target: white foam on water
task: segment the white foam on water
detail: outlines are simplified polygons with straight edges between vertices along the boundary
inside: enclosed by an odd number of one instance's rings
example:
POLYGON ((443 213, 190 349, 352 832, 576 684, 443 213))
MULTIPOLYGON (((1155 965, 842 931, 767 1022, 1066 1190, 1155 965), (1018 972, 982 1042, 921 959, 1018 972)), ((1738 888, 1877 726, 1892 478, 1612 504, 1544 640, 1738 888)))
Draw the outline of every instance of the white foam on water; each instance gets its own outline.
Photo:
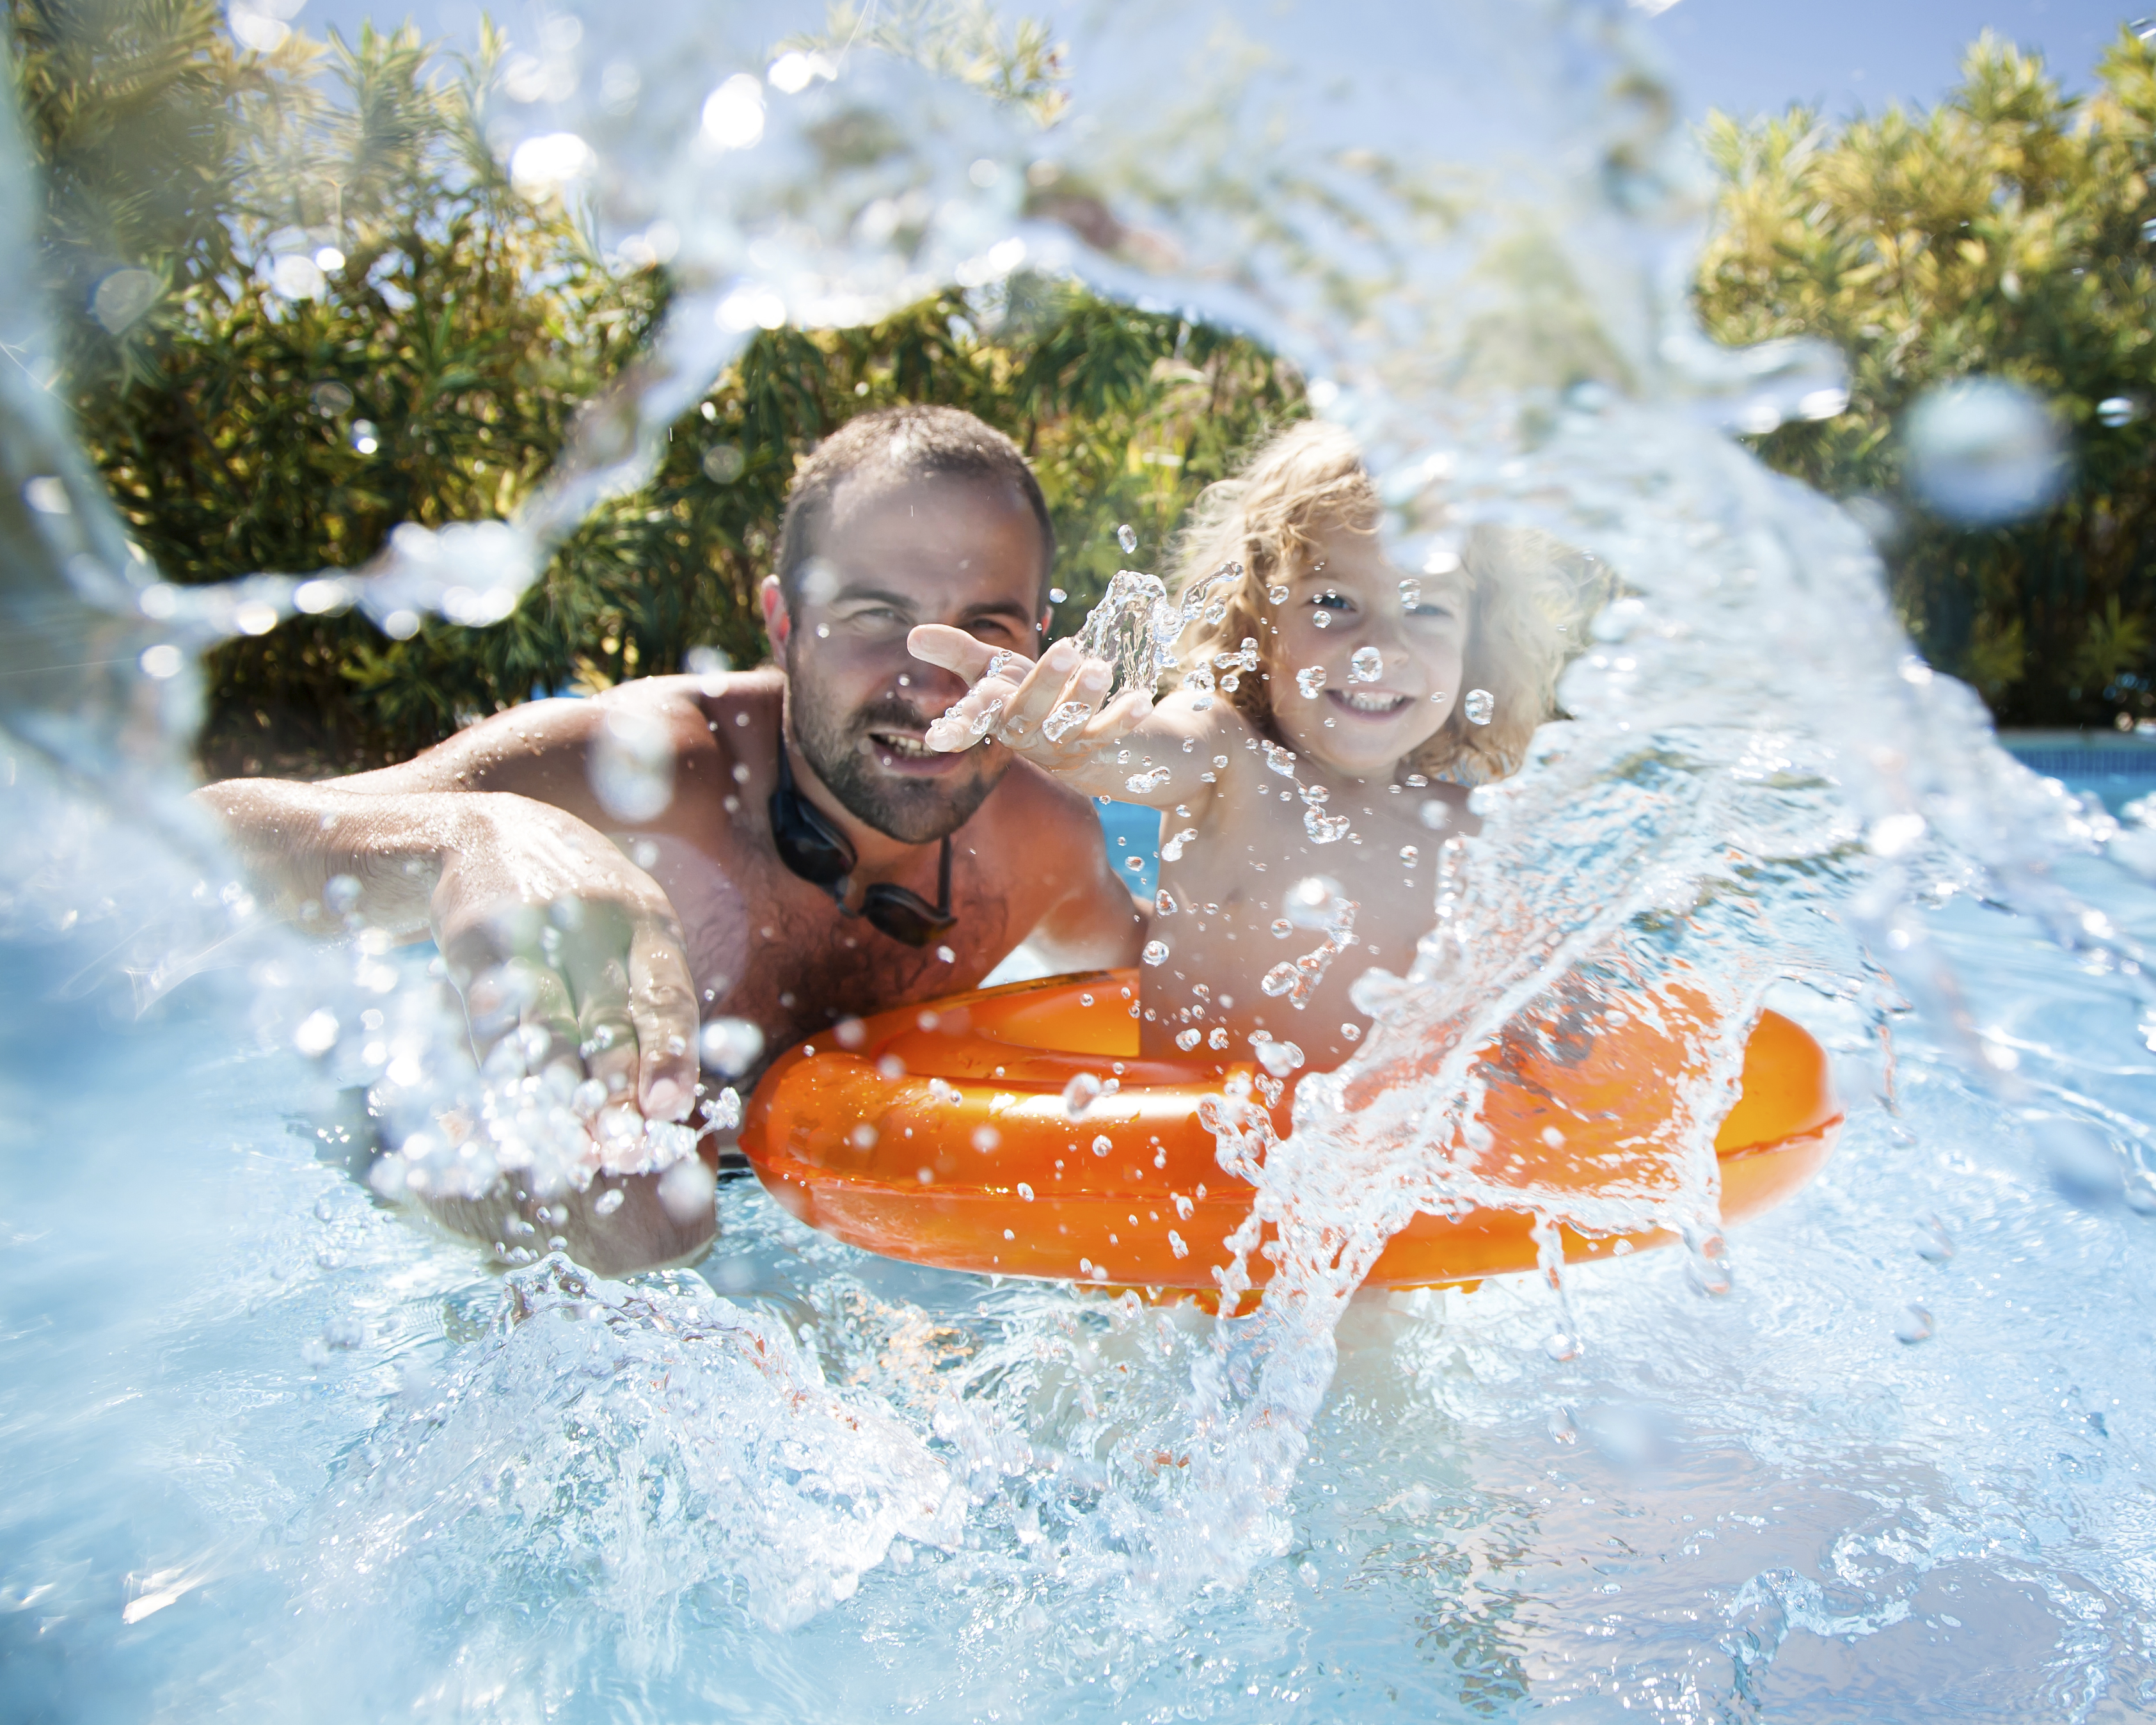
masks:
MULTIPOLYGON (((1705 193, 1616 6, 1487 2, 1409 12, 1338 4, 1244 15, 1101 4, 1069 10, 1070 109, 1052 129, 968 81, 978 18, 922 13, 814 40, 820 18, 747 8, 564 7, 497 139, 527 182, 574 175, 609 246, 666 252, 683 290, 660 344, 516 521, 402 533, 372 572, 290 572, 175 596, 131 554, 46 395, 0 367, 5 495, 57 480, 70 506, 7 516, 5 927, 12 999, 89 1000, 116 967, 154 1015, 131 1038, 78 1005, 18 1017, 5 1347, 28 1395, 12 1422, 0 1632, 23 1690, 85 1717, 305 1708, 326 1717, 740 1710, 805 1718, 926 1707, 973 1717, 1339 1718, 1411 1700, 1434 1717, 1656 1707, 1678 1717, 1830 1717, 1857 1682, 1887 1710, 2077 1717, 2156 1703, 2145 1496, 2150 1137, 2141 839, 2006 761, 1969 692, 1912 662, 1856 526, 1729 443, 1832 392, 1832 357, 1799 345, 1722 355, 1688 327, 1681 293, 1705 193), (365 944, 326 952, 282 938, 178 797, 198 648, 331 580, 376 615, 504 603, 595 500, 638 480, 670 424, 760 326, 858 322, 953 280, 983 294, 1019 268, 1075 269, 1106 289, 1238 322, 1305 367, 1313 403, 1364 439, 1403 568, 1445 569, 1476 522, 1545 527, 1620 578, 1522 773, 1474 793, 1484 830, 1432 860, 1430 930, 1407 978, 1365 979, 1377 1025, 1348 1069, 1303 1083, 1286 1140, 1219 1118, 1278 1263, 1250 1319, 886 1266, 803 1232, 742 1186, 721 1192, 722 1241, 696 1272, 606 1284, 552 1259, 497 1281, 278 1136, 280 1111, 366 1084, 393 1146, 460 1099, 504 1127, 411 1165, 589 1179, 589 1139, 519 1071, 475 1072, 439 980, 365 944), (1618 1009, 1661 1028, 1689 1070, 1647 1174, 1593 1196, 1493 1173, 1474 1154, 1492 1040, 1523 1012, 1618 1009), (1841 1152, 1809 1194, 1721 1246, 1712 1140, 1753 1013, 1771 998, 1831 1039, 1851 1117, 1841 1152), (1413 1213, 1476 1201, 1599 1230, 1671 1226, 1694 1248, 1461 1294, 1351 1298, 1386 1237, 1413 1213), (191 1104, 244 1152, 81 1105, 125 1048, 137 1095, 235 1043, 249 1051, 191 1104), (116 1297, 139 1266, 169 1299, 116 1297)), ((28 182, 13 153, 0 178, 6 232, 28 233, 28 182)), ((26 292, 0 293, 9 341, 42 352, 26 292)), ((1126 607, 1114 624, 1133 681, 1158 670, 1126 607)), ((608 784, 634 798, 657 769, 626 741, 608 784)))

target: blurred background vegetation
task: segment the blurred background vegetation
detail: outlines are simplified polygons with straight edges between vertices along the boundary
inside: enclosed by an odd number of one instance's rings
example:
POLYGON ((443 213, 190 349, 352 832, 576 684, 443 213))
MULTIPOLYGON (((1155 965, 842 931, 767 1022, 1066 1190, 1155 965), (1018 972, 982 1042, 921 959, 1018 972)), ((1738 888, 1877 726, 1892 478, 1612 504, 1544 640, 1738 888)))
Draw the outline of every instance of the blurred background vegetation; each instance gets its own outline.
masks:
POLYGON ((1699 266, 1697 302, 1708 331, 1728 344, 1803 333, 1830 340, 1850 357, 1851 403, 1832 420, 1790 424, 1756 442, 1768 463, 1858 506, 1885 552, 1897 610, 1931 663, 1975 685, 2002 725, 2102 726, 2156 714, 2156 54, 2128 28, 2105 55, 2092 97, 2066 98, 2038 60, 1987 34, 1968 51, 1958 89, 1938 107, 1830 126, 1804 109, 1749 128, 1717 118, 1704 141, 1725 182, 1717 230, 1699 266), (1904 413, 1928 388, 1978 373, 2016 380, 2051 404, 2072 457, 2071 482, 2054 506, 2015 525, 1968 531, 1927 516, 1908 494, 1904 413))
MULTIPOLYGON (((472 59, 445 62, 409 32, 238 49, 213 0, 8 0, 15 89, 46 178, 45 275, 64 328, 54 373, 143 550, 176 582, 363 564, 397 523, 506 515, 547 471, 579 410, 640 347, 669 301, 665 270, 607 257, 570 210, 520 196, 485 141, 506 44, 488 34, 472 59)), ((1959 91, 1937 109, 1830 125, 1802 109, 1749 127, 1717 119, 1704 137, 1726 188, 1697 285, 1701 316, 1723 341, 1820 335, 1851 357, 1849 410, 1755 439, 1764 459, 1858 506, 1887 552, 1897 603, 1925 654, 1978 686, 2005 723, 2105 725, 2156 712, 2156 482, 2151 258, 2156 244, 2156 58, 2123 32, 2089 100, 2064 97, 2037 62, 1987 38, 1970 51, 1959 91), (1978 372, 2017 378, 2053 403, 2071 436, 2074 482, 2054 507, 2014 526, 1969 531, 1927 516, 1909 496, 1897 428, 1908 405, 1934 384, 1978 372)), ((1122 559, 1114 530, 1131 522, 1152 567, 1187 504, 1255 437, 1305 410, 1293 369, 1233 333, 1104 300, 1068 282, 1022 276, 989 290, 947 293, 865 330, 765 332, 673 434, 660 472, 586 522, 506 622, 477 629, 433 620, 398 641, 355 614, 298 619, 215 654, 203 762, 210 773, 319 773, 396 759, 506 704, 676 669, 699 647, 753 664, 764 650, 753 602, 797 458, 854 412, 902 399, 958 404, 1009 431, 1035 459, 1064 546, 1058 576, 1074 623, 1122 559)), ((1020 32, 1000 73, 1012 95, 1052 118, 1053 46, 1020 32)))

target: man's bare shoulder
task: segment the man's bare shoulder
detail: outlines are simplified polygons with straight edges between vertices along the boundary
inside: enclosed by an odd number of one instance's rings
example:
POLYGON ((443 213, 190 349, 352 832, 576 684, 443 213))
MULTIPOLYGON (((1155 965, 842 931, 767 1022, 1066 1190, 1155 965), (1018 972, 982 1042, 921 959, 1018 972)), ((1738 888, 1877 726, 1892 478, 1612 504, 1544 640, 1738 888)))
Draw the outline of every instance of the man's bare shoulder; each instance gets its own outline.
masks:
POLYGON ((531 796, 581 811, 593 752, 612 720, 629 716, 657 721, 663 728, 678 768, 694 774, 705 762, 729 767, 747 738, 759 737, 748 752, 760 752, 777 721, 778 680, 776 673, 751 672, 722 677, 667 676, 637 680, 588 698, 561 697, 530 701, 485 717, 408 761, 339 780, 339 789, 375 794, 448 791, 504 791, 531 796))

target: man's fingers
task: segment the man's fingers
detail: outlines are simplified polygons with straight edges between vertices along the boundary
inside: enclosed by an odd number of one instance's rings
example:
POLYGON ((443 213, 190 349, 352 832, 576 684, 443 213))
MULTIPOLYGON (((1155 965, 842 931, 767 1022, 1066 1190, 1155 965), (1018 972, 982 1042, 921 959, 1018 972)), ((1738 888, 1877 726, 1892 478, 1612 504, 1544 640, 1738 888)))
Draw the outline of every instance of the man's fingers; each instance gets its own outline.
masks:
POLYGON ((694 983, 678 942, 660 929, 640 929, 632 943, 629 967, 629 1006, 640 1054, 640 1103, 646 1117, 675 1121, 687 1117, 693 1101, 698 1065, 696 1050, 699 1013, 694 983))
POLYGON ((559 974, 529 960, 511 959, 497 968, 514 977, 509 986, 522 996, 518 1018, 518 1028, 526 1071, 537 1073, 560 1060, 579 1064, 582 1038, 568 986, 559 974))
POLYGON ((604 1086, 608 1104, 635 1106, 639 1067, 639 1045, 629 1005, 629 984, 626 964, 621 957, 609 957, 578 977, 578 1027, 585 1070, 604 1086))
POLYGON ((501 1041, 515 1034, 523 1070, 536 1073, 557 1060, 578 1061, 580 1037, 570 988, 557 971, 531 951, 533 917, 512 914, 478 920, 445 933, 440 943, 451 975, 463 996, 475 1051, 483 1061, 501 1041))

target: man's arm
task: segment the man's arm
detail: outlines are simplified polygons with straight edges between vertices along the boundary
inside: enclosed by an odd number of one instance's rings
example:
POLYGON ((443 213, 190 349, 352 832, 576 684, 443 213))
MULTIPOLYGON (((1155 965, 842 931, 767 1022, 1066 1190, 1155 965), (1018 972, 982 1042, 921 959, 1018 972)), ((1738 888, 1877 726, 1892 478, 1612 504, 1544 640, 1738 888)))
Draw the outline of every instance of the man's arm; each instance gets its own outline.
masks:
POLYGON ((294 922, 329 933, 355 926, 378 927, 400 941, 434 935, 465 1003, 480 1055, 511 1032, 532 1027, 547 1039, 536 1067, 564 1061, 634 1099, 647 1117, 678 1120, 687 1113, 696 1084, 696 1001, 672 906, 657 885, 596 830, 572 815, 526 798, 495 793, 397 792, 254 780, 224 782, 195 793, 221 818, 249 870, 294 922))
MULTIPOLYGON (((242 779, 210 786, 195 794, 220 818, 251 872, 293 921, 326 933, 368 926, 403 940, 434 934, 466 1004, 478 1051, 527 1026, 542 1037, 536 1065, 567 1064, 634 1101, 647 1118, 680 1119, 690 1111, 696 1081, 697 1005, 675 915, 663 891, 578 813, 603 819, 589 788, 587 739, 607 716, 601 703, 563 703, 499 715, 410 762, 323 785, 242 779)), ((604 1217, 590 1210, 603 1186, 561 1200, 544 1216, 504 1193, 477 1204, 430 1199, 439 1219, 485 1240, 501 1240, 511 1214, 564 1236, 582 1262, 608 1274, 684 1257, 707 1242, 713 1229, 710 1205, 680 1203, 683 1194, 644 1175, 617 1181, 624 1202, 604 1217)), ((700 713, 693 717, 698 738, 709 735, 700 713)))

